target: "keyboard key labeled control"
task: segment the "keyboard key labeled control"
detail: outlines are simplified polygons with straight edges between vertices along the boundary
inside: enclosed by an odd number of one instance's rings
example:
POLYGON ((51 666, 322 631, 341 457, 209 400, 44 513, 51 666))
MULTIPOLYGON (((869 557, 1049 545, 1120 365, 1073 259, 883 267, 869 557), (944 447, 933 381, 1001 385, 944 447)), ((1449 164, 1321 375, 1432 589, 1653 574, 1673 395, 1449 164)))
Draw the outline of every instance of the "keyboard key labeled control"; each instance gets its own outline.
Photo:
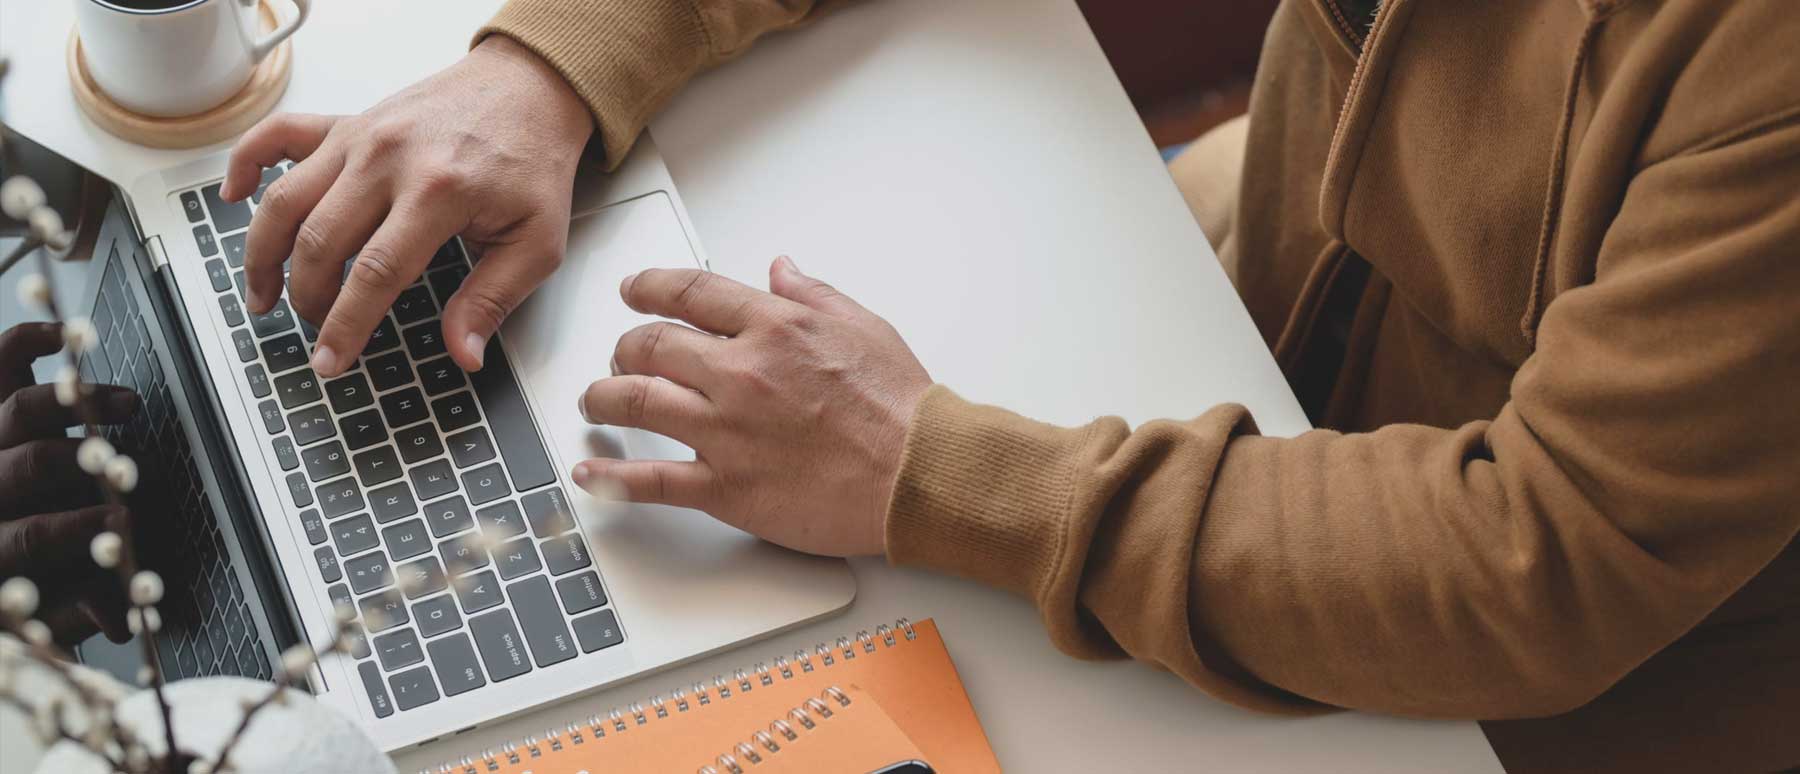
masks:
MULTIPOLYGON (((255 397, 259 399, 269 397, 272 393, 272 389, 266 372, 259 363, 246 366, 244 373, 246 381, 255 397)), ((254 358, 254 349, 252 345, 251 352, 254 358)))
POLYGON ((583 652, 592 652, 616 645, 624 641, 623 635, 619 628, 616 616, 612 610, 603 610, 597 613, 574 619, 572 623, 574 631, 583 652))
POLYGON ((290 471, 300 466, 301 462, 299 456, 291 439, 285 436, 281 436, 272 440, 272 448, 280 467, 284 471, 290 471))
POLYGON ((427 530, 422 521, 417 518, 382 529, 382 539, 390 555, 395 562, 405 561, 430 551, 432 547, 432 542, 427 530))
POLYGON ((508 495, 511 491, 507 484, 504 474, 499 465, 492 464, 463 473, 461 477, 466 493, 473 504, 480 505, 508 495))
MULTIPOLYGON (((400 594, 392 589, 361 598, 359 605, 365 624, 370 632, 380 632, 409 623, 408 608, 400 594)), ((353 590, 355 585, 355 575, 352 567, 352 584, 353 590)), ((348 560, 345 565, 349 568, 354 560, 348 560)))
POLYGON ((425 652, 416 634, 410 630, 405 629, 375 637, 372 642, 375 653, 384 670, 396 670, 422 662, 425 657, 425 652))
POLYGON ((421 383, 426 393, 432 396, 440 395, 465 386, 467 380, 463 371, 447 356, 419 365, 418 372, 421 383))
POLYGON ((376 409, 370 409, 342 418, 339 423, 348 448, 357 450, 388 440, 388 431, 376 409))
POLYGON ((278 299, 276 303, 266 314, 253 314, 250 319, 257 338, 265 338, 294 329, 294 316, 285 299, 278 299))
POLYGON ((360 488, 353 479, 348 477, 316 487, 317 499, 326 516, 334 519, 340 516, 362 509, 365 505, 360 488))
POLYGON ((540 544, 545 564, 551 575, 561 575, 591 566, 591 561, 580 533, 569 533, 558 537, 547 540, 540 544))
POLYGON ((349 472, 350 468, 349 456, 338 441, 307 447, 301 455, 305 463, 309 478, 315 481, 321 481, 335 478, 349 472))
POLYGON ((461 626, 461 616, 458 612, 453 598, 448 594, 438 596, 416 603, 412 607, 412 617, 424 637, 429 638, 454 630, 461 626))
POLYGON ((595 572, 589 571, 556 580, 555 587, 566 612, 572 616, 605 605, 606 598, 598 576, 595 572))
POLYGON ((413 380, 414 375, 412 367, 404 352, 396 352, 368 359, 366 366, 375 388, 380 391, 390 390, 409 383, 413 380))
POLYGON ((540 576, 507 586, 507 592, 536 664, 542 668, 577 656, 577 648, 554 598, 549 581, 540 576))
POLYGON ((467 636, 460 634, 428 643, 431 661, 446 696, 454 696, 485 685, 485 680, 467 636))
POLYGON ((284 408, 289 409, 309 404, 319 400, 321 396, 321 390, 316 377, 310 368, 306 368, 276 377, 274 381, 275 393, 284 408))
POLYGON ((408 473, 421 499, 430 499, 454 492, 456 488, 456 476, 446 461, 440 459, 412 468, 408 473))
POLYGON ((299 518, 306 536, 311 545, 320 545, 327 540, 327 531, 324 519, 317 509, 308 508, 300 513, 299 518))
POLYGON ((296 443, 306 446, 335 435, 335 429, 329 412, 324 405, 316 405, 290 413, 288 418, 296 443))
POLYGON ((576 526, 572 510, 560 487, 554 487, 527 495, 521 499, 522 506, 533 533, 540 538, 559 535, 572 529, 576 526))
POLYGON ((430 502, 424 506, 425 517, 434 536, 442 537, 460 532, 474 525, 468 505, 461 496, 430 502))
POLYGON ((416 599, 439 593, 447 589, 447 581, 442 567, 435 557, 428 557, 399 566, 397 572, 404 592, 409 599, 416 599))
POLYGON ((368 493, 369 504, 377 522, 385 523, 416 514, 419 509, 405 481, 396 483, 373 490, 368 493))
POLYGON ((239 361, 247 363, 256 360, 258 353, 255 341, 247 329, 234 329, 232 333, 232 342, 239 361))
POLYGON ((251 209, 245 201, 227 202, 220 197, 221 184, 214 184, 202 188, 202 195, 213 222, 221 232, 237 231, 247 227, 251 219, 251 209))
POLYGON ((220 240, 224 253, 225 259, 232 268, 242 268, 244 263, 246 244, 246 234, 240 233, 227 236, 220 240))
POLYGON ((179 198, 182 209, 189 223, 198 223, 206 217, 202 208, 198 194, 193 191, 182 192, 179 198))
POLYGON ((429 291, 424 285, 415 285, 401 292, 392 306, 392 311, 396 320, 403 326, 415 323, 433 316, 438 311, 429 291))
POLYGON ((372 522, 363 514, 333 523, 331 527, 332 536, 340 554, 348 556, 372 549, 380 544, 380 538, 372 522))
POLYGON ((484 534, 495 540, 511 538, 523 534, 526 530, 526 525, 518 507, 514 502, 506 501, 479 510, 476 515, 484 534))
POLYGON ((428 424, 422 424, 394 432, 395 444, 403 461, 409 464, 439 456, 444 450, 443 444, 436 430, 428 424))
POLYGON ((493 460, 495 453, 491 442, 485 430, 478 427, 449 436, 449 447, 452 458, 460 469, 493 460))
POLYGON ((511 580, 537 571, 542 567, 541 562, 531 539, 522 537, 497 546, 493 552, 493 559, 501 578, 505 580, 511 580))
POLYGON ((400 710, 405 711, 432 703, 440 698, 434 681, 428 667, 422 666, 395 674, 388 679, 397 705, 400 710))
POLYGON ((532 668, 528 654, 510 613, 505 610, 498 610, 470 619, 469 626, 489 675, 496 683, 529 672, 532 668))
POLYGON ((297 334, 288 334, 264 341, 260 345, 261 353, 271 373, 280 373, 305 365, 308 357, 300 338, 297 334))
POLYGON ((485 571, 457 578, 452 584, 462 611, 466 616, 497 605, 502 601, 500 584, 492 571, 485 571))
POLYGON ((402 475, 403 469, 393 449, 387 446, 380 446, 355 454, 352 460, 358 476, 366 486, 375 486, 396 479, 402 475))
POLYGON ((336 413, 345 414, 369 406, 373 401, 373 393, 366 377, 359 373, 353 373, 325 383, 325 393, 332 408, 336 413))
POLYGON ((358 674, 371 704, 372 711, 379 719, 391 716, 395 710, 379 670, 373 662, 363 662, 358 665, 358 674))
POLYGON ((399 344, 399 336, 393 323, 389 318, 383 317, 379 324, 371 334, 363 350, 363 355, 375 355, 391 349, 399 344))
POLYGON ((483 540, 475 533, 471 532, 447 540, 440 544, 439 551, 443 558, 446 569, 453 575, 458 575, 488 566, 491 562, 483 540))
POLYGON ((381 409, 390 427, 398 428, 422 421, 430 416, 424 397, 417 388, 408 388, 385 394, 381 398, 381 409))
POLYGON ((496 441, 500 454, 511 474, 514 487, 519 491, 529 491, 554 482, 555 474, 522 393, 497 338, 489 341, 484 354, 484 367, 470 376, 473 385, 496 441))

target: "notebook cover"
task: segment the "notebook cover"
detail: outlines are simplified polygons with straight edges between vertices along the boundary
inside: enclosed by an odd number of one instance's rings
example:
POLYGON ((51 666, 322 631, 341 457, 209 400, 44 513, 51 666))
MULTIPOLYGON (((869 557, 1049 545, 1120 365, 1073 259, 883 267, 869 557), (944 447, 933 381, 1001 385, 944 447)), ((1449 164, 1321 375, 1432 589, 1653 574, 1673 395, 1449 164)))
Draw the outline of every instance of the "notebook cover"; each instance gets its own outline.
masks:
POLYGON ((813 725, 806 729, 790 714, 767 719, 762 727, 741 730, 740 741, 718 754, 699 759, 681 770, 706 771, 708 766, 721 774, 727 774, 734 769, 770 774, 813 772, 834 772, 844 774, 866 774, 903 762, 922 760, 926 757, 867 693, 853 686, 842 689, 841 700, 821 701, 830 713, 822 717, 815 707, 802 709, 813 725), (776 721, 787 724, 791 737, 774 728, 776 721))

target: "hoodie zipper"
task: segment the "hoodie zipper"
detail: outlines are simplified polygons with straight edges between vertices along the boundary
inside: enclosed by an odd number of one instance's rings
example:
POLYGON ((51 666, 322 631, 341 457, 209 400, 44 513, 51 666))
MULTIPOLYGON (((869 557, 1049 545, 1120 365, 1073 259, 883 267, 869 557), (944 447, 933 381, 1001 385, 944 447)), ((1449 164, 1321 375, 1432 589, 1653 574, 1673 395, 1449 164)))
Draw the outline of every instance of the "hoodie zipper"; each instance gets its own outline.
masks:
POLYGON ((1357 30, 1357 26, 1350 21, 1349 16, 1345 13, 1338 0, 1318 0, 1333 20, 1341 37, 1348 47, 1353 51, 1360 52, 1363 44, 1363 38, 1357 30))

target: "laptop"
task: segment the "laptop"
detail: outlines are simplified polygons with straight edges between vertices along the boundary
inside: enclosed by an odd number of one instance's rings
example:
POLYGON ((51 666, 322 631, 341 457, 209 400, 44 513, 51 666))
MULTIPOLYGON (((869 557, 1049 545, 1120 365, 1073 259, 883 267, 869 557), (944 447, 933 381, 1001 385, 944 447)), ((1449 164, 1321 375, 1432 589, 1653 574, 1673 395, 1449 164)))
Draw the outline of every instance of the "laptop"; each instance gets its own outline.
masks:
MULTIPOLYGON (((223 154, 149 174, 119 191, 102 227, 84 302, 101 342, 80 364, 84 380, 133 387, 145 400, 133 421, 107 431, 146 470, 133 507, 140 554, 168 583, 155 650, 169 680, 228 674, 270 680, 286 647, 325 641, 340 603, 359 611, 354 652, 322 660, 307 681, 318 699, 353 717, 387 751, 420 744, 697 658, 844 609, 856 591, 846 564, 781 550, 690 510, 596 502, 572 485, 566 471, 588 456, 691 458, 692 452, 658 435, 585 425, 574 405, 587 383, 604 376, 614 341, 644 319, 617 300, 622 277, 648 266, 705 268, 686 212, 652 141, 646 141, 617 173, 584 181, 577 191, 566 262, 491 342, 482 371, 466 375, 446 356, 437 314, 475 260, 457 239, 439 247, 424 276, 401 294, 354 367, 338 379, 318 379, 307 364, 317 331, 282 302, 264 316, 248 312, 242 267, 247 229, 264 192, 291 164, 266 169, 256 195, 236 205, 218 197, 226 160, 223 154)), ((135 681, 141 649, 95 637, 77 648, 82 661, 135 681)))

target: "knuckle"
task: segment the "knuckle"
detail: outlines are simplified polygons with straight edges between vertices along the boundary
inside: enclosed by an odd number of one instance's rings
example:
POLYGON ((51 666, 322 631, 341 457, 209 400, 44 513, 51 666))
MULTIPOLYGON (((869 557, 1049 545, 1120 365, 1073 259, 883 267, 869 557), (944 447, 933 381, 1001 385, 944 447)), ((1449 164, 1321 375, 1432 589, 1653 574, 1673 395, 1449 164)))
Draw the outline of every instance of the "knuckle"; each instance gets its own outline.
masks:
POLYGON ((300 224, 295 233, 293 248, 295 260, 304 263, 312 263, 324 260, 326 251, 330 245, 330 239, 326 228, 315 219, 308 219, 300 224))
POLYGON ((409 280, 395 255, 388 248, 377 245, 370 245, 365 247, 357 257, 354 272, 362 277, 368 286, 385 288, 403 285, 409 280))
POLYGON ((673 297, 676 307, 682 311, 684 316, 696 301, 702 297, 713 280, 711 273, 695 270, 685 270, 687 275, 673 297))
POLYGON ((629 380, 626 393, 624 397, 624 416, 633 423, 640 423, 647 414, 647 408, 650 398, 650 380, 640 378, 629 380))
POLYGON ((368 156, 378 157, 401 149, 406 143, 410 134, 410 126, 404 121, 390 118, 371 121, 362 132, 368 156))
POLYGON ((641 327, 636 338, 637 344, 637 350, 636 355, 640 363, 653 363, 661 341, 670 326, 668 323, 655 323, 641 327))
POLYGON ((291 179, 285 175, 271 184, 265 192, 261 204, 257 207, 256 218, 285 223, 288 219, 288 215, 297 205, 297 191, 291 179))
POLYGON ((455 165, 439 163, 430 165, 419 172, 417 187, 422 197, 428 199, 459 198, 472 187, 472 182, 469 174, 455 165))
POLYGON ((458 291, 456 295, 462 305, 468 306, 473 312, 487 321, 496 325, 503 321, 512 310, 514 304, 510 296, 486 284, 480 285, 466 285, 458 291))

